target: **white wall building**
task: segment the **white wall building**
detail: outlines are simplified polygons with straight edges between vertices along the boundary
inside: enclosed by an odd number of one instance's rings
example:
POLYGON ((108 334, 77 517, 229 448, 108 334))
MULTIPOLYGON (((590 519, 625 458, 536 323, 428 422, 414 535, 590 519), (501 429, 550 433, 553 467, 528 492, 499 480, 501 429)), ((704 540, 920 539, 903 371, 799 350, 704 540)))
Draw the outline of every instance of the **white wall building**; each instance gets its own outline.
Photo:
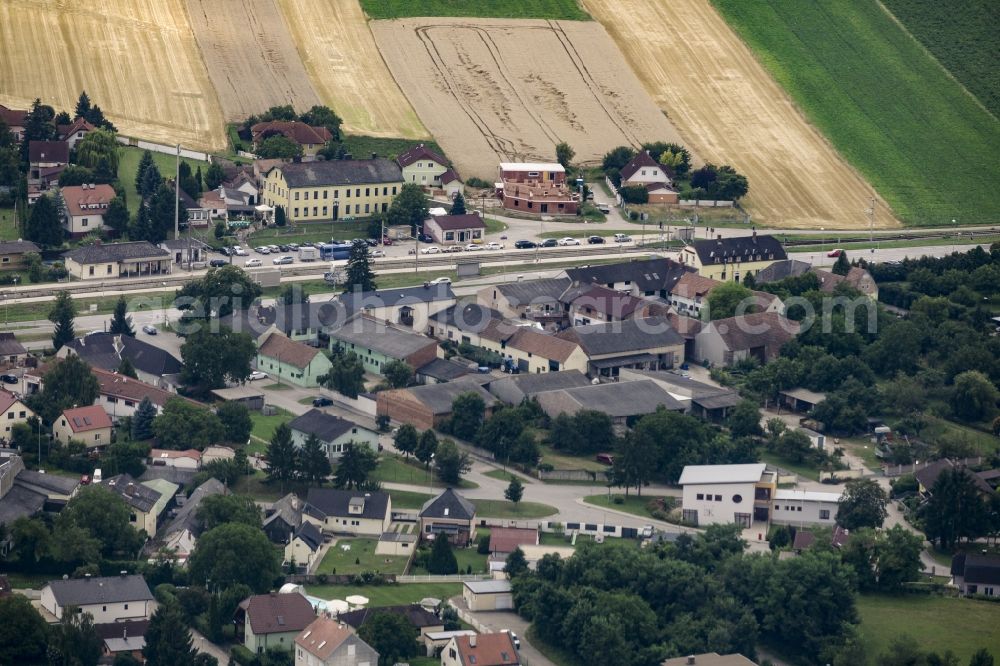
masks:
POLYGON ((57 618, 61 618, 65 609, 72 606, 92 615, 95 624, 109 623, 126 620, 144 619, 150 617, 154 598, 142 576, 138 575, 127 575, 103 577, 88 577, 82 579, 52 580, 41 590, 40 603, 43 608, 57 618))
POLYGON ((841 494, 836 492, 822 492, 786 489, 777 489, 774 495, 771 514, 771 522, 777 524, 834 526, 841 494))

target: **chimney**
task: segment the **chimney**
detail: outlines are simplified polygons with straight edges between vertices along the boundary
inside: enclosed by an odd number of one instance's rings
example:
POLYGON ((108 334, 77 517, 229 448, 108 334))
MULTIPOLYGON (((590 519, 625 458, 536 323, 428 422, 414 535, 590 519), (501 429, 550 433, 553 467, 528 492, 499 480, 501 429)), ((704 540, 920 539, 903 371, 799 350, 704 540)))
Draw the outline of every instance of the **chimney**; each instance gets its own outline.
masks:
POLYGON ((687 657, 686 664, 691 665, 692 665, 696 664, 696 657, 693 655, 691 655, 687 657))
POLYGON ((469 637, 469 643, 471 648, 475 648, 477 645, 477 636, 478 635, 474 634, 470 636, 469 637))

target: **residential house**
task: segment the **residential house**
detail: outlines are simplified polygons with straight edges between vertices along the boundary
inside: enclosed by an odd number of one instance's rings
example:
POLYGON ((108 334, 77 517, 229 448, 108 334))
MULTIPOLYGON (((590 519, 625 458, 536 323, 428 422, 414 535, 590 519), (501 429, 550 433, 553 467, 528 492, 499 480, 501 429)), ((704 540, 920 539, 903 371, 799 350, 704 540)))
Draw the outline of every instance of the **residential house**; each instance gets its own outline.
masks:
POLYGON ((228 219, 228 210, 226 200, 224 194, 218 190, 210 190, 202 193, 198 200, 196 205, 199 211, 203 211, 202 215, 207 216, 206 224, 212 220, 224 220, 228 219))
POLYGON ((170 253, 153 245, 147 241, 133 241, 129 242, 104 244, 99 242, 71 250, 64 254, 65 267, 73 278, 83 280, 93 280, 163 275, 170 273, 172 259, 170 253))
POLYGON ((148 542, 144 552, 152 559, 161 548, 170 551, 179 565, 183 565, 193 552, 197 542, 196 535, 200 533, 201 525, 197 518, 198 509, 206 497, 229 494, 226 486, 218 479, 210 478, 196 488, 187 499, 185 503, 177 508, 175 513, 156 538, 148 542))
POLYGON ((24 136, 26 118, 29 112, 25 110, 18 110, 12 109, 0 104, 0 119, 2 119, 12 134, 16 143, 20 143, 24 136))
MULTIPOLYGON (((443 621, 434 613, 417 604, 408 605, 381 606, 377 609, 379 613, 386 613, 403 617, 408 623, 419 631, 418 642, 423 643, 427 634, 444 630, 443 621)), ((359 631, 362 625, 373 616, 372 609, 365 608, 338 614, 337 620, 359 631)))
MULTIPOLYGON (((914 476, 918 483, 919 492, 926 497, 932 494, 935 483, 942 472, 948 469, 955 470, 966 469, 966 464, 946 458, 941 458, 915 471, 914 476)), ((980 492, 988 496, 992 493, 992 488, 983 478, 972 471, 968 470, 969 475, 980 492)))
POLYGON ((724 281, 730 280, 738 282, 750 275, 755 275, 776 261, 783 261, 787 259, 786 251, 778 239, 769 235, 758 235, 754 230, 751 236, 723 238, 721 234, 715 239, 694 240, 683 248, 680 255, 681 263, 697 270, 701 276, 724 281))
POLYGON ((621 368, 640 368, 658 370, 675 368, 685 361, 685 341, 665 317, 635 318, 619 322, 593 324, 573 327, 556 335, 561 338, 577 343, 588 357, 587 374, 593 377, 617 377, 621 368))
POLYGON ((689 465, 684 467, 678 484, 682 486, 682 518, 687 523, 698 526, 735 523, 745 528, 750 527, 753 522, 767 522, 770 517, 770 503, 777 488, 775 473, 766 471, 766 464, 711 465, 689 465))
POLYGON ((196 470, 200 468, 201 464, 201 452, 196 449, 180 450, 174 450, 151 448, 149 456, 149 464, 155 466, 161 466, 174 467, 179 469, 196 470))
POLYGON ((644 186, 647 191, 647 202, 650 204, 679 204, 679 193, 666 183, 660 183, 648 183, 644 186))
POLYGON ((432 384, 450 381, 476 373, 476 364, 472 363, 440 358, 436 358, 415 370, 415 381, 420 384, 432 384))
POLYGON ((302 518, 317 525, 324 533, 345 534, 356 536, 377 536, 388 530, 391 520, 391 498, 386 492, 370 492, 330 489, 325 488, 309 488, 302 518))
POLYGON ((170 253, 174 263, 186 267, 189 263, 196 264, 209 261, 209 246, 200 240, 188 237, 179 239, 168 239, 161 242, 158 247, 170 253))
POLYGON ((254 148, 258 149, 263 141, 273 136, 282 136, 301 146, 303 157, 315 158, 319 150, 323 148, 333 137, 329 129, 321 126, 312 126, 299 121, 273 120, 254 124, 250 129, 254 148))
POLYGON ((378 213, 386 212, 403 184, 402 174, 397 164, 377 158, 368 160, 339 160, 282 164, 271 168, 264 176, 262 197, 265 205, 282 206, 290 223, 305 221, 349 219, 368 217, 378 213))
POLYGON ((670 291, 669 301, 679 314, 696 318, 701 316, 701 310, 707 303, 707 296, 714 288, 724 283, 719 281, 703 277, 696 273, 685 273, 670 291))
POLYGON ((274 592, 267 594, 254 595, 241 602, 236 612, 236 636, 242 637, 244 646, 254 654, 263 654, 269 647, 291 651, 295 643, 296 636, 316 619, 316 614, 311 604, 302 594, 295 592, 281 594, 274 592))
POLYGON ((90 613, 95 624, 147 619, 151 616, 155 607, 154 598, 143 576, 122 574, 118 576, 96 577, 87 574, 84 578, 53 580, 48 582, 41 591, 40 600, 41 607, 56 618, 62 619, 65 608, 76 607, 81 613, 90 613))
POLYGON ((53 438, 58 442, 67 444, 71 441, 77 441, 85 444, 88 449, 102 448, 110 444, 113 425, 110 418, 101 406, 97 405, 67 409, 57 418, 52 427, 53 438))
POLYGON ((649 203, 660 204, 677 204, 679 200, 678 193, 671 187, 672 181, 665 168, 653 159, 648 151, 641 151, 620 170, 621 187, 645 187, 649 193, 649 203))
POLYGON ((0 270, 24 270, 27 266, 25 259, 25 255, 33 253, 37 254, 42 250, 34 243, 30 241, 18 240, 12 240, 10 241, 0 241, 0 270))
POLYGON ((475 212, 471 214, 451 215, 431 215, 424 223, 423 229, 425 234, 431 236, 436 243, 443 245, 451 245, 481 242, 486 232, 486 225, 481 216, 475 212))
MULTIPOLYGON (((78 479, 42 473, 25 469, 21 455, 9 455, 0 460, 0 524, 8 528, 19 518, 33 516, 45 509, 54 511, 62 508, 75 493, 80 483, 78 479)), ((8 530, 5 537, 0 540, 0 554, 7 553, 13 540, 8 530)))
POLYGON ((742 401, 740 395, 734 390, 703 383, 670 371, 654 371, 631 369, 621 369, 619 376, 619 382, 647 379, 655 382, 675 399, 685 406, 688 412, 707 421, 718 422, 725 420, 732 409, 742 401))
POLYGON ((518 666, 522 663, 509 633, 502 632, 494 633, 453 636, 441 651, 441 666, 518 666))
POLYGON ((565 370, 574 370, 585 371, 588 364, 588 357, 578 344, 572 341, 539 331, 531 327, 524 326, 515 328, 513 334, 506 340, 500 342, 500 349, 493 349, 506 358, 508 369, 535 374, 565 370))
POLYGON ((308 625, 295 639, 295 666, 377 666, 379 662, 379 653, 357 636, 355 632, 339 621, 326 617, 319 617, 308 625))
MULTIPOLYGON (((101 332, 94 332, 72 340, 61 348, 57 355, 60 359, 74 353, 93 367, 113 374, 127 358, 135 370, 140 382, 162 389, 171 390, 180 384, 179 377, 183 367, 181 361, 165 350, 135 337, 117 335, 101 332)), ((165 395, 144 389, 145 393, 139 396, 137 390, 134 397, 150 397, 154 404, 165 404, 165 395)), ((122 383, 127 384, 127 378, 122 378, 122 383)), ((99 383, 103 376, 98 375, 99 383)), ((125 387, 119 387, 123 392, 125 387)))
POLYGON ((233 189, 225 186, 221 186, 215 191, 224 204, 227 217, 239 216, 242 217, 251 216, 257 211, 253 202, 253 195, 239 189, 233 189))
POLYGON ((774 312, 761 312, 712 321, 703 327, 695 340, 695 357, 698 361, 707 362, 717 366, 730 366, 745 358, 753 358, 763 364, 772 360, 778 356, 782 346, 798 335, 800 324, 774 312))
POLYGON ((565 169, 559 163, 500 163, 498 171, 496 197, 500 199, 505 209, 524 213, 540 215, 576 215, 579 205, 579 194, 571 189, 567 183, 565 169))
POLYGON ((791 277, 797 277, 810 271, 812 267, 810 263, 797 260, 786 259, 782 261, 776 261, 758 272, 754 276, 754 284, 761 285, 779 281, 791 277))
POLYGON ((395 361, 404 362, 414 370, 427 364, 437 358, 437 341, 424 335, 416 334, 413 329, 391 325, 366 314, 362 314, 353 318, 341 327, 329 332, 331 349, 339 348, 347 352, 353 352, 360 358, 366 371, 381 376, 386 365, 395 361))
POLYGON ((130 509, 130 521, 137 530, 145 531, 147 536, 151 537, 156 534, 159 517, 172 497, 163 502, 161 493, 153 488, 137 481, 128 474, 122 474, 110 478, 102 482, 104 486, 112 490, 122 498, 130 509))
POLYGON ((264 340, 258 349, 256 360, 257 369, 272 374, 279 383, 283 381, 306 388, 319 386, 319 378, 329 372, 332 366, 331 361, 322 350, 294 341, 277 332, 271 332, 264 340))
POLYGON ((564 272, 571 282, 570 287, 579 287, 585 285, 599 285, 638 297, 653 297, 666 298, 673 288, 683 275, 696 270, 667 258, 653 258, 655 259, 635 260, 612 264, 592 265, 569 268, 564 272))
POLYGON ((306 521, 300 524, 291 537, 284 550, 284 564, 295 563, 297 568, 304 571, 309 571, 319 553, 324 541, 323 537, 318 527, 313 523, 306 521))
POLYGON ((454 546, 465 547, 475 539, 476 525, 476 506, 451 488, 447 488, 437 496, 425 502, 419 512, 420 530, 423 537, 432 539, 441 536, 448 538, 454 546))
POLYGON ((64 227, 71 238, 79 238, 90 233, 103 231, 108 229, 104 222, 104 216, 112 199, 116 198, 116 192, 109 184, 84 184, 77 186, 67 186, 60 188, 64 205, 63 215, 64 227))
POLYGON ((498 311, 473 303, 464 302, 452 306, 429 316, 428 333, 442 341, 451 341, 457 344, 465 343, 477 346, 489 346, 491 342, 498 348, 500 341, 508 339, 516 329, 519 323, 506 321, 498 311))
POLYGON ((31 140, 29 144, 29 160, 28 183, 41 186, 44 190, 52 183, 56 182, 60 173, 65 169, 69 162, 69 145, 64 141, 43 141, 31 140))
MULTIPOLYGON (((791 548, 796 554, 801 554, 802 551, 810 548, 816 543, 816 534, 809 529, 803 528, 796 528, 794 537, 791 548)), ((829 542, 833 547, 838 549, 843 547, 849 539, 850 535, 849 530, 843 528, 835 524, 829 542)))
POLYGON ((564 319, 564 308, 560 298, 570 285, 572 281, 567 277, 530 280, 519 280, 515 282, 506 282, 482 288, 477 293, 477 302, 481 305, 499 312, 504 317, 515 319, 530 319, 543 323, 558 322, 564 319))
POLYGON ((1000 597, 1000 555, 961 552, 953 556, 951 565, 952 585, 956 586, 962 595, 982 595, 988 597, 1000 597))
POLYGON ((567 370, 538 374, 520 374, 505 376, 498 379, 492 379, 486 387, 491 394, 503 402, 510 405, 518 405, 527 399, 531 399, 541 392, 587 386, 592 384, 580 370, 567 370))
POLYGON ((172 399, 182 400, 189 404, 204 408, 205 406, 171 391, 117 373, 92 366, 91 370, 99 384, 99 395, 95 403, 101 405, 114 423, 118 422, 120 418, 133 416, 143 400, 148 398, 159 415, 168 401, 172 399))
POLYGON ((383 391, 376 394, 376 414, 389 416, 392 420, 402 423, 408 423, 421 430, 436 427, 451 416, 453 402, 460 394, 472 392, 483 398, 485 405, 485 417, 489 417, 497 400, 472 378, 461 378, 451 382, 383 391))
POLYGON ((604 383, 542 392, 534 395, 542 410, 552 418, 564 413, 572 415, 582 410, 600 411, 608 415, 619 432, 634 424, 637 419, 662 407, 668 410, 682 412, 686 407, 652 380, 645 379, 636 381, 604 383))
POLYGON ((238 192, 243 194, 248 205, 254 206, 260 202, 260 189, 254 176, 246 171, 240 171, 233 179, 226 181, 223 185, 227 192, 238 192))
POLYGON ((307 412, 294 418, 288 425, 291 430, 293 443, 297 449, 301 449, 311 435, 316 437, 330 461, 334 463, 339 460, 348 443, 352 443, 358 447, 367 447, 377 452, 379 442, 378 433, 338 416, 312 408, 307 412))
POLYGON ((403 179, 406 183, 415 183, 427 188, 439 188, 443 186, 442 177, 449 169, 449 163, 444 156, 428 148, 422 143, 407 150, 396 158, 396 163, 400 168, 403 179))
POLYGON ((258 342, 271 332, 276 331, 291 339, 313 346, 325 346, 324 339, 328 331, 342 325, 347 318, 346 310, 339 300, 334 299, 325 302, 284 304, 278 303, 269 306, 253 305, 236 311, 220 319, 220 324, 224 325, 236 332, 246 332, 258 342))
POLYGON ((72 151, 80 141, 97 128, 82 117, 78 117, 69 124, 57 126, 57 135, 60 141, 66 142, 70 151, 72 151))
POLYGON ((450 199, 454 200, 463 190, 463 185, 456 171, 450 168, 440 175, 441 188, 446 196, 450 199))
POLYGON ((145 646, 145 634, 149 626, 149 620, 128 620, 98 624, 93 625, 98 638, 103 642, 102 654, 105 659, 113 660, 120 654, 132 656, 138 663, 142 663, 142 651, 145 646))
POLYGON ((339 301, 348 317, 363 313, 369 317, 411 329, 417 332, 428 331, 429 317, 448 308, 457 302, 450 284, 433 285, 426 283, 421 286, 360 292, 351 292, 340 295, 339 301))
POLYGON ((20 423, 26 423, 28 419, 37 415, 30 408, 25 405, 20 396, 14 394, 0 388, 0 422, 2 422, 2 438, 4 442, 10 441, 12 436, 13 426, 20 423))
POLYGON ((771 524, 801 525, 813 525, 834 527, 842 492, 822 492, 786 489, 779 488, 774 493, 771 505, 771 524))
POLYGON ((265 512, 265 516, 262 528, 273 543, 287 544, 302 522, 303 503, 294 493, 290 493, 273 503, 265 512))
POLYGON ((621 321, 637 317, 642 318, 650 315, 654 302, 599 285, 591 285, 579 293, 575 293, 568 304, 569 320, 573 326, 587 325, 595 323, 621 321))
POLYGON ((668 659, 662 662, 661 666, 757 666, 756 662, 754 662, 740 654, 736 654, 720 655, 715 652, 668 659))
POLYGON ((837 286, 843 283, 868 297, 874 301, 878 301, 878 285, 867 270, 853 265, 847 274, 842 276, 829 271, 814 268, 810 271, 816 275, 820 282, 820 291, 828 294, 833 293, 837 286))

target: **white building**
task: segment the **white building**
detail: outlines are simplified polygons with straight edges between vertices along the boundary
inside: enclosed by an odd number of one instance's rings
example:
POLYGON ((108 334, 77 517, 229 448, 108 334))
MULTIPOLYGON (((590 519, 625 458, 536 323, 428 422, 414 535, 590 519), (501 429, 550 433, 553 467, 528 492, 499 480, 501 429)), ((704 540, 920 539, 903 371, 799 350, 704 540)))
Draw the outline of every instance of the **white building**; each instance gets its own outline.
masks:
POLYGON ((807 525, 834 526, 841 494, 836 492, 822 492, 786 489, 777 489, 772 504, 771 523, 794 525, 807 525))
POLYGON ((57 618, 61 618, 65 609, 71 606, 79 608, 81 612, 90 613, 95 624, 99 624, 148 618, 151 614, 154 598, 142 575, 127 575, 103 577, 91 577, 86 578, 50 581, 41 591, 40 603, 43 608, 57 618))

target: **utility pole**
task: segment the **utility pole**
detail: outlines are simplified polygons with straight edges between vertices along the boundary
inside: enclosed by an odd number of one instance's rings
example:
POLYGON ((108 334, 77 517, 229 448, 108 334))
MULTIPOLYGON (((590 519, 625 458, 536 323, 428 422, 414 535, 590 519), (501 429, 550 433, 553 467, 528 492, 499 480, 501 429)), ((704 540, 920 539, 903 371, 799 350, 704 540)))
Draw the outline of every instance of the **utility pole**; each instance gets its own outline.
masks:
POLYGON ((870 199, 870 206, 863 211, 868 216, 870 237, 870 243, 873 242, 873 226, 876 200, 874 196, 870 199))
POLYGON ((175 219, 174 240, 179 240, 179 192, 180 188, 179 179, 179 173, 180 153, 181 149, 180 144, 176 144, 175 180, 175 219))

